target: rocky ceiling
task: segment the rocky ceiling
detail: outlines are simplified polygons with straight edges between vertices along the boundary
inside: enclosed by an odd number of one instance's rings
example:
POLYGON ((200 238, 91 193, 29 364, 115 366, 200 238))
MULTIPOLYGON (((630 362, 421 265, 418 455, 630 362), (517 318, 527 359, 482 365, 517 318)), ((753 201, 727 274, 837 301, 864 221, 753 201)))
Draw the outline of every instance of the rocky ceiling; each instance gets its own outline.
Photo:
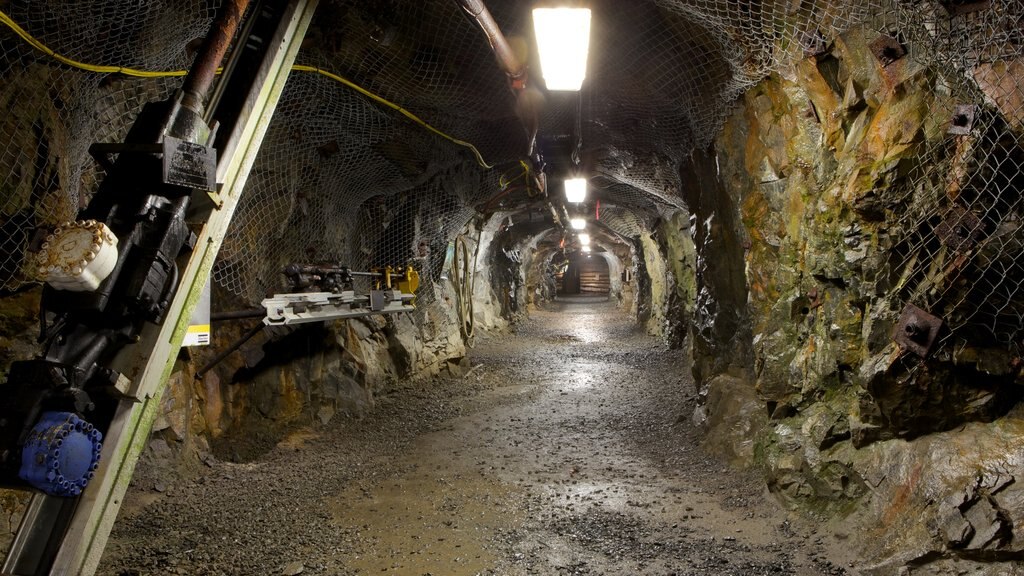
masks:
MULTIPOLYGON (((678 162, 695 146, 707 146, 740 92, 769 73, 784 58, 810 50, 853 23, 866 19, 875 7, 872 2, 685 0, 612 1, 595 0, 581 4, 594 10, 587 85, 580 94, 547 92, 541 79, 532 36, 530 10, 537 2, 522 0, 489 0, 486 5, 532 75, 525 95, 515 97, 483 33, 455 0, 421 2, 336 0, 322 4, 301 59, 335 71, 391 101, 396 102, 447 133, 474 145, 499 175, 499 187, 489 178, 463 201, 475 208, 513 210, 517 221, 535 218, 538 202, 529 186, 500 186, 517 175, 520 161, 528 158, 528 139, 523 120, 535 114, 539 122, 537 150, 542 157, 551 197, 561 197, 560 179, 575 169, 591 178, 590 211, 600 200, 609 219, 608 236, 635 236, 640 223, 684 207, 679 192, 678 162)), ((378 153, 396 166, 414 165, 424 173, 440 172, 473 160, 471 154, 430 153, 382 143, 378 153)), ((446 141, 433 141, 427 145, 451 149, 446 141)))
MULTIPOLYGON (((593 1, 582 3, 594 12, 587 85, 581 94, 547 92, 540 77, 531 31, 530 9, 537 3, 531 0, 491 0, 485 3, 532 73, 530 84, 535 96, 530 102, 540 115, 541 150, 549 162, 564 164, 580 139, 586 166, 593 174, 617 178, 658 202, 674 203, 673 162, 693 146, 708 144, 738 94, 771 71, 787 55, 783 41, 793 44, 796 54, 879 11, 873 2, 685 0, 593 1)), ((361 1, 332 1, 321 7, 304 56, 321 61, 368 88, 398 102, 479 147, 490 163, 515 162, 526 153, 526 142, 516 119, 516 103, 482 33, 455 0, 408 3, 391 0, 361 1)))
MULTIPOLYGON (((538 145, 552 198, 561 198, 560 178, 577 166, 591 181, 591 211, 600 200, 609 239, 632 237, 644 224, 685 207, 680 195, 679 162, 694 148, 708 145, 740 93, 791 57, 818 50, 846 28, 882 13, 881 0, 589 0, 593 15, 588 80, 581 94, 547 93, 539 77, 531 30, 531 0, 488 0, 485 4, 532 72, 526 97, 515 97, 483 33, 455 0, 323 0, 297 62, 346 79, 378 96, 372 99, 327 75, 300 70, 292 74, 213 275, 220 284, 248 300, 258 300, 277 280, 282 261, 327 258, 363 267, 404 261, 416 245, 445 246, 477 212, 512 211, 517 221, 548 209, 530 182, 540 164, 524 175, 522 160, 529 160, 528 138, 521 118, 536 114, 539 124, 538 145), (398 106, 448 136, 448 140, 394 110, 398 106)), ((3 131, 11 145, 4 151, 3 172, 16 190, 3 205, 6 214, 28 211, 44 224, 57 225, 84 203, 100 175, 85 151, 91 141, 115 141, 124 133, 142 102, 165 97, 176 87, 176 78, 125 78, 54 66, 52 61, 5 30, 3 68, 11 79, 3 96, 7 101, 49 89, 60 97, 25 104, 3 131), (44 118, 42 131, 52 131, 53 148, 38 152, 51 157, 63 196, 43 203, 27 175, 54 169, 19 152, 33 146, 32 118, 44 118)), ((0 2, 12 19, 52 49, 83 62, 169 71, 187 66, 193 44, 217 12, 220 0, 190 0, 171 4, 104 0, 83 5, 52 0, 0 2)), ((26 281, 18 265, 20 246, 10 241, 2 283, 11 289, 26 281)))

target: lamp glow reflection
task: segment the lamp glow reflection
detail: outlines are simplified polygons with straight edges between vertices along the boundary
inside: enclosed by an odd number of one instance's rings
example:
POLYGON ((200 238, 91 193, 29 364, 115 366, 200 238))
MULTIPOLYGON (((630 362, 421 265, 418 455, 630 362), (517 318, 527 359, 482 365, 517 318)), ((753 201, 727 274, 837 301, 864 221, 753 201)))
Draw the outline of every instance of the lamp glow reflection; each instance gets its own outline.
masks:
POLYGON ((582 245, 581 251, 584 253, 590 253, 591 251, 591 247, 588 245, 584 245, 583 247, 582 245))
POLYGON ((567 91, 576 91, 580 89, 585 78, 589 44, 591 13, 590 9, 554 8, 535 8, 533 12, 534 27, 543 77, 548 90, 567 91))
POLYGON ((587 181, 583 178, 573 178, 565 180, 565 187, 566 201, 574 203, 580 203, 585 201, 587 192, 587 181))
POLYGON ((575 230, 584 230, 586 227, 586 220, 582 218, 571 218, 570 223, 571 227, 575 230))
POLYGON ((578 239, 581 245, 586 246, 590 245, 590 239, 591 241, 589 234, 584 233, 580 233, 579 235, 578 233, 578 239))

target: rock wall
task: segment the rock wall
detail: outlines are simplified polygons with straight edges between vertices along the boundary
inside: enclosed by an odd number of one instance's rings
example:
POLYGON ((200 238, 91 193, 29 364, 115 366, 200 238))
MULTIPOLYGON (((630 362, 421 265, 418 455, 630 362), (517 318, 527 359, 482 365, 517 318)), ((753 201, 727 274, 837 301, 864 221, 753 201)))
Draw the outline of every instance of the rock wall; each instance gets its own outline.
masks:
POLYGON ((268 330, 198 379, 195 374, 198 366, 239 334, 239 329, 216 330, 213 348, 197 353, 195 362, 180 362, 169 382, 161 413, 154 426, 147 462, 158 469, 147 474, 155 478, 205 458, 212 452, 218 457, 236 460, 251 460, 274 445, 288 429, 296 425, 324 426, 336 418, 360 418, 373 411, 375 395, 399 378, 462 374, 465 351, 454 301, 442 299, 441 303, 412 314, 369 317, 308 326, 294 331, 268 330))
POLYGON ((507 327, 509 317, 502 314, 525 309, 529 291, 525 286, 525 274, 520 265, 509 258, 508 254, 516 248, 507 235, 507 214, 499 212, 483 223, 472 223, 464 236, 470 256, 475 265, 474 277, 471 281, 474 323, 480 330, 495 330, 507 327))
POLYGON ((696 264, 696 250, 691 234, 692 218, 684 211, 675 211, 657 223, 654 233, 658 243, 652 247, 644 235, 640 237, 644 244, 648 273, 661 267, 660 274, 652 274, 652 297, 657 294, 652 303, 654 326, 650 320, 647 327, 650 332, 663 336, 671 348, 681 348, 687 335, 697 295, 695 270, 696 264), (655 256, 663 262, 657 266, 651 261, 655 256), (653 288, 663 282, 663 288, 653 288))
MULTIPOLYGON (((860 27, 840 36, 826 53, 797 60, 746 93, 710 152, 696 153, 683 169, 684 194, 695 219, 697 302, 692 325, 695 375, 706 401, 698 420, 709 426, 708 443, 738 460, 763 467, 771 490, 788 506, 819 516, 843 518, 861 528, 870 574, 939 573, 979 561, 996 563, 979 573, 1003 573, 1008 563, 1023 559, 1024 524, 1013 521, 1024 516, 1021 410, 1013 410, 1024 384, 1013 349, 966 327, 946 333, 926 359, 903 350, 892 340, 903 306, 915 299, 905 290, 912 265, 899 239, 908 237, 905 215, 929 201, 919 181, 923 173, 951 180, 971 177, 955 173, 956 146, 947 133, 957 97, 948 87, 963 81, 952 71, 908 57, 884 66, 870 49, 879 33, 860 27)), ((1019 79, 1011 96, 1004 80, 992 105, 1020 98, 1019 79)), ((971 277, 962 277, 948 289, 969 292, 971 277)), ((933 313, 956 316, 938 300, 933 313)), ((985 169, 983 164, 962 166, 964 171, 985 169)))

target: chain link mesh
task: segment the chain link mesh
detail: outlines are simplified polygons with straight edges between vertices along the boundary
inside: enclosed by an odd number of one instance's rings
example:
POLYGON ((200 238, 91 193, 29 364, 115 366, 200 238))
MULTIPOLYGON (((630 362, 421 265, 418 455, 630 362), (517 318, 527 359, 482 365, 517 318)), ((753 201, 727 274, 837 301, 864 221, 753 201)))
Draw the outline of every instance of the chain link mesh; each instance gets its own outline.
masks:
POLYGON ((944 337, 1022 347, 1024 336, 1024 264, 1020 258, 1024 249, 1024 201, 1021 194, 1024 186, 1024 4, 1013 0, 998 0, 987 3, 931 3, 899 4, 893 12, 887 26, 907 42, 911 58, 942 73, 929 114, 931 137, 927 139, 916 167, 905 181, 892 224, 891 255, 900 299, 940 316, 951 329, 944 337))
MULTIPOLYGON (((903 186, 903 204, 888 225, 899 298, 943 315, 953 328, 983 333, 1004 343, 1021 341, 1021 208, 1022 61, 1022 4, 1013 0, 994 0, 975 12, 966 2, 869 1, 594 0, 593 47, 589 69, 588 87, 575 107, 550 94, 539 119, 542 133, 582 138, 582 157, 598 176, 592 179, 608 227, 634 238, 658 216, 682 209, 678 165, 691 148, 709 145, 740 93, 794 60, 822 50, 843 31, 884 14, 886 31, 906 42, 912 55, 942 74, 944 98, 935 98, 932 131, 964 109, 974 113, 968 135, 928 138, 914 171, 903 186)), ((527 149, 514 98, 483 34, 453 1, 411 2, 338 0, 323 2, 298 62, 336 73, 410 111, 439 130, 473 144, 496 169, 478 167, 467 151, 337 81, 315 73, 292 73, 214 271, 216 282, 251 303, 280 288, 280 268, 289 261, 338 263, 358 269, 413 264, 437 278, 448 243, 485 202, 499 191, 500 174, 512 174, 527 149)), ((31 281, 23 268, 30 230, 70 220, 94 190, 100 175, 86 152, 90 143, 119 141, 143 103, 168 97, 178 78, 143 79, 86 72, 57 64, 3 27, 0 32, 0 103, 10 112, 0 119, 0 284, 11 290, 31 281)), ((11 18, 58 53, 86 62, 161 71, 186 68, 220 4, 217 0, 73 2, 13 0, 0 5, 11 18)), ((486 3, 515 46, 528 46, 530 3, 523 0, 491 0, 486 3)))
MULTIPOLYGON (((36 51, 5 26, 0 26, 0 104, 7 113, 0 117, 0 289, 13 290, 32 280, 25 267, 25 253, 33 229, 52 227, 73 218, 95 190, 101 174, 87 151, 91 143, 122 140, 143 103, 166 98, 181 80, 172 78, 137 78, 84 71, 56 64, 51 58, 36 51)), ((195 40, 204 37, 219 6, 219 0, 185 0, 178 2, 75 2, 13 0, 0 6, 15 22, 54 51, 78 61, 153 70, 181 70, 189 65, 195 40)))

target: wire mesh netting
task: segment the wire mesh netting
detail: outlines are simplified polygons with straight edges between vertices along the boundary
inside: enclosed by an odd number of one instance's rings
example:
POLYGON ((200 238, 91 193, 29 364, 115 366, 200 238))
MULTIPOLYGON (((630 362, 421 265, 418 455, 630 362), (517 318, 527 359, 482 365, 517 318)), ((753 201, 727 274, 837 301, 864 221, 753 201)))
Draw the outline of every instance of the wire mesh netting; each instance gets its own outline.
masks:
MULTIPOLYGON (((15 289, 32 279, 25 269, 25 251, 33 230, 55 226, 74 217, 95 190, 100 173, 86 151, 92 142, 121 140, 144 102, 166 98, 181 81, 174 78, 145 79, 91 72, 60 65, 33 49, 6 26, 0 26, 0 104, 6 112, 0 119, 0 289, 15 289)), ((189 52, 194 40, 204 37, 219 5, 219 0, 195 0, 172 3, 23 1, 0 4, 12 20, 56 52, 79 61, 154 70, 182 70, 195 55, 189 52)))
POLYGON ((1024 264, 1020 257, 1024 248, 1024 201, 1021 193, 1024 188, 1024 21, 1024 5, 1014 0, 980 3, 898 5, 887 25, 908 43, 911 57, 944 73, 929 114, 936 136, 927 140, 916 168, 904 184, 902 207, 889 227, 893 234, 891 255, 900 298, 940 316, 952 330, 945 334, 976 342, 994 341, 1003 345, 1024 345, 1024 264))
MULTIPOLYGON (((463 157, 459 152, 432 144, 430 132, 406 128, 363 97, 321 76, 296 74, 288 84, 257 161, 213 274, 216 281, 238 294, 254 301, 279 288, 279 272, 287 262, 340 264, 364 271, 372 267, 401 266, 442 242, 441 254, 452 228, 449 217, 463 218, 454 229, 462 228, 466 220, 463 201, 441 182, 453 179, 463 157)), ((479 175, 469 168, 470 175, 458 179, 472 186, 479 175)))
MULTIPOLYGON (((711 143, 740 93, 793 60, 823 51, 840 33, 884 14, 887 31, 907 43, 913 56, 941 73, 948 98, 935 100, 934 118, 971 117, 967 133, 931 139, 904 191, 907 206, 889 226, 902 299, 943 314, 954 328, 978 329, 1004 342, 1021 339, 1020 190, 1022 107, 1021 4, 1013 0, 985 2, 865 1, 593 0, 592 60, 583 97, 569 106, 552 94, 540 109, 539 125, 552 143, 570 143, 591 173, 610 227, 634 238, 657 217, 682 209, 678 165, 691 148, 711 143)), ((331 262, 359 269, 413 264, 437 278, 447 244, 486 201, 499 192, 502 175, 512 174, 527 151, 527 137, 517 115, 517 104, 482 32, 452 0, 423 2, 324 0, 298 61, 340 75, 417 115, 436 130, 473 144, 493 170, 476 164, 472 153, 345 85, 315 72, 293 72, 273 120, 214 271, 216 282, 251 303, 279 289, 281 267, 288 262, 331 262)), ((11 290, 31 281, 24 254, 32 232, 74 218, 101 176, 86 152, 90 143, 119 141, 144 102, 166 98, 180 81, 176 78, 138 78, 85 71, 59 64, 4 27, 0 31, 0 102, 10 112, 0 120, 0 284, 11 290)), ((216 0, 165 2, 12 0, 0 5, 12 19, 56 52, 84 62, 160 71, 186 68, 220 3, 216 0)), ((529 54, 530 1, 492 0, 486 3, 514 45, 529 54)))

